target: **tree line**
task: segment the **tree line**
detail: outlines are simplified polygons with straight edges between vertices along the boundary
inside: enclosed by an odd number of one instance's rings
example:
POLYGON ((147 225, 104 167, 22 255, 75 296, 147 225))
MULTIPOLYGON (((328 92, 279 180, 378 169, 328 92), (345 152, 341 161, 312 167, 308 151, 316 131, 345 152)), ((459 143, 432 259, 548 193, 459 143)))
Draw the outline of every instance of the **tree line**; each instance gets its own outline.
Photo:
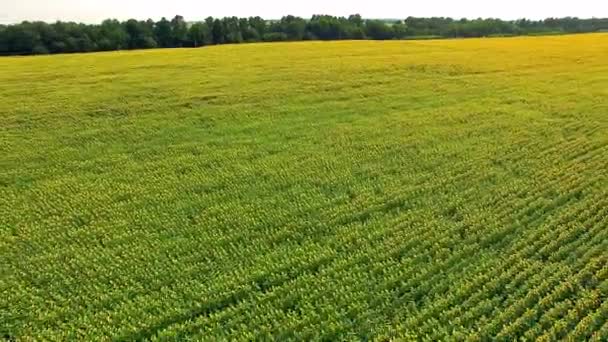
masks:
POLYGON ((496 19, 456 19, 442 17, 426 18, 409 17, 404 20, 390 20, 364 19, 359 15, 352 15, 347 18, 325 15, 314 15, 310 20, 288 15, 278 20, 265 20, 259 17, 239 18, 235 17, 215 18, 211 17, 199 22, 188 22, 181 16, 177 15, 171 20, 164 18, 156 22, 150 19, 143 21, 132 19, 123 22, 110 18, 99 24, 86 24, 60 21, 52 23, 26 21, 12 25, 0 25, 0 55, 19 55, 105 51, 133 49, 192 47, 232 43, 315 40, 372 39, 376 40, 504 36, 539 34, 580 33, 588 32, 608 31, 608 19, 550 18, 538 21, 523 19, 512 21, 496 19))

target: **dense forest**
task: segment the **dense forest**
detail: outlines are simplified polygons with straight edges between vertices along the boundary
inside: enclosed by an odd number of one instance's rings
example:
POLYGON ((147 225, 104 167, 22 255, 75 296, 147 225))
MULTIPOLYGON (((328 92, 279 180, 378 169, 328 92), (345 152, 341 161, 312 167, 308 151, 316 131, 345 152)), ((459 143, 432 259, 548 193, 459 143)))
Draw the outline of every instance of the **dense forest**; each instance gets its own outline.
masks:
POLYGON ((131 49, 186 47, 197 47, 209 45, 266 41, 332 40, 351 39, 372 39, 379 40, 502 36, 593 32, 608 30, 608 19, 551 18, 538 21, 523 19, 512 21, 496 19, 482 19, 420 18, 410 17, 404 20, 376 20, 364 19, 359 15, 352 15, 347 18, 324 15, 316 15, 308 20, 293 16, 286 16, 278 20, 265 20, 259 17, 241 18, 234 17, 216 18, 211 17, 199 22, 188 22, 179 15, 170 20, 164 18, 156 22, 150 19, 143 21, 132 19, 123 22, 111 19, 92 25, 70 22, 58 22, 50 24, 43 22, 24 22, 13 25, 0 25, 0 55, 18 55, 104 51, 131 49))

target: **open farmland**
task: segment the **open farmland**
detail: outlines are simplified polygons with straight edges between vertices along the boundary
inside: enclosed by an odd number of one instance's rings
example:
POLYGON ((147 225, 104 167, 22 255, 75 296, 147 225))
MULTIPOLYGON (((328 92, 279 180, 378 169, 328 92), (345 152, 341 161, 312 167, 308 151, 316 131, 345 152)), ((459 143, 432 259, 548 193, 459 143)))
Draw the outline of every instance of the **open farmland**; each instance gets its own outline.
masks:
POLYGON ((606 341, 608 332, 608 33, 572 36, 438 41, 320 42, 232 45, 196 49, 160 50, 0 59, 0 332, 4 338, 51 340, 297 339, 356 340, 362 339, 461 340, 568 339, 606 341))

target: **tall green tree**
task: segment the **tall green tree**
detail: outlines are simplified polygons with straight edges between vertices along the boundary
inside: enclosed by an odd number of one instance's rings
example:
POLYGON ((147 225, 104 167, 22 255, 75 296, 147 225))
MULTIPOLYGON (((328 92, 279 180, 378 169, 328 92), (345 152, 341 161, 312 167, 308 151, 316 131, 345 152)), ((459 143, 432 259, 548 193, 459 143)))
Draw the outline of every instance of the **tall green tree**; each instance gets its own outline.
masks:
POLYGON ((378 40, 385 40, 394 38, 394 32, 391 26, 388 25, 384 22, 380 20, 367 20, 365 23, 365 35, 371 39, 378 40))
POLYGON ((124 49, 128 47, 128 35, 125 26, 121 24, 118 20, 112 19, 107 19, 102 22, 100 29, 100 41, 98 45, 100 49, 105 50, 117 50, 124 49))
POLYGON ((201 46, 206 45, 208 31, 205 22, 198 22, 193 24, 190 28, 188 32, 188 38, 192 44, 193 47, 197 47, 201 46))
POLYGON ((186 22, 182 16, 176 15, 171 21, 171 27, 172 47, 182 47, 188 45, 188 27, 186 22))
POLYGON ((128 38, 128 47, 131 49, 139 49, 154 48, 158 46, 158 45, 153 35, 154 22, 150 20, 145 22, 141 21, 138 21, 134 19, 130 19, 125 23, 125 27, 128 38))
POLYGON ((225 43, 225 33, 224 26, 221 20, 217 19, 216 18, 213 22, 212 27, 212 32, 213 44, 221 44, 225 43))
POLYGON ((240 27, 239 23, 239 19, 236 17, 227 17, 222 19, 225 37, 225 43, 239 43, 243 42, 243 38, 240 27))
POLYGON ((250 17, 248 21, 251 28, 253 28, 260 38, 261 37, 267 32, 267 23, 265 20, 258 16, 254 17, 250 17))
POLYGON ((295 17, 290 15, 282 18, 277 26, 278 30, 277 32, 282 32, 286 34, 289 40, 302 40, 306 32, 306 22, 303 18, 295 17))
POLYGON ((162 16, 161 20, 155 23, 154 34, 155 32, 155 38, 157 42, 160 47, 174 47, 173 42, 172 23, 162 16))

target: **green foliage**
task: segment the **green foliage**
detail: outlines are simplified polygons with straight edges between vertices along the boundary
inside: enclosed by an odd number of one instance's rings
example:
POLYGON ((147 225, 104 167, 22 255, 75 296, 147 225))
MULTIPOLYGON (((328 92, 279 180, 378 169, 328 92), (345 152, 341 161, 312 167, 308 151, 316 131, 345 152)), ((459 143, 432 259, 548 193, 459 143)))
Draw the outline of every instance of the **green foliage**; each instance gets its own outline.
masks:
POLYGON ((155 24, 155 31, 154 31, 156 39, 160 47, 169 47, 173 46, 173 42, 172 27, 171 22, 164 17, 160 21, 155 24))
POLYGON ((170 46, 176 47, 180 47, 189 46, 188 33, 189 30, 187 24, 182 16, 176 15, 171 21, 171 31, 172 45, 170 46))
MULTIPOLYGON (((363 41, 225 45, 206 48, 2 58, 0 72, 0 336, 6 340, 65 341, 200 340, 219 341, 310 340, 501 341, 608 340, 608 106, 608 34, 429 41, 363 41)), ((145 35, 149 24, 133 22, 131 29, 145 35)))
POLYGON ((418 18, 410 17, 403 21, 366 20, 357 14, 347 18, 324 15, 315 15, 309 20, 289 15, 275 21, 266 21, 259 17, 244 18, 228 17, 222 19, 209 17, 203 22, 187 23, 182 16, 177 15, 170 21, 163 17, 159 22, 130 20, 122 23, 112 19, 105 20, 100 26, 58 22, 53 24, 24 22, 20 24, 0 27, 0 54, 7 55, 100 51, 153 48, 194 47, 216 44, 267 41, 334 40, 348 40, 371 39, 378 40, 401 39, 417 39, 421 37, 449 38, 462 37, 493 37, 523 35, 543 35, 571 33, 594 32, 608 29, 608 19, 549 18, 543 21, 533 21, 525 19, 506 21, 495 19, 456 20, 449 18, 418 18))
POLYGON ((216 19, 214 20, 213 21, 212 28, 211 32, 212 32, 213 43, 216 44, 224 44, 226 41, 226 37, 225 28, 223 23, 220 19, 216 19))
POLYGON ((273 42, 281 41, 285 41, 289 40, 289 38, 287 34, 282 32, 270 32, 265 34, 264 33, 263 39, 264 41, 273 42))
POLYGON ((393 26, 388 26, 384 21, 378 20, 367 20, 365 26, 365 30, 366 36, 372 39, 383 40, 392 39, 394 32, 393 26))

